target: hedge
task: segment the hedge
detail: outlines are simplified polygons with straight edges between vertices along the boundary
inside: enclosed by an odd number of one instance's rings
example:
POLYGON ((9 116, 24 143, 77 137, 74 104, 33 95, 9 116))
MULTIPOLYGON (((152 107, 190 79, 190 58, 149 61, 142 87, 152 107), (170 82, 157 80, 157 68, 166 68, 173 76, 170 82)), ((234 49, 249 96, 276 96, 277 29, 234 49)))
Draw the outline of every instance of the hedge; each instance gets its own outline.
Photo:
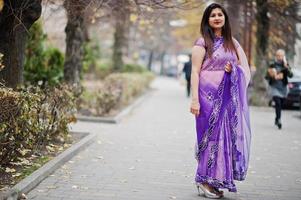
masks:
POLYGON ((64 137, 68 132, 68 123, 75 120, 75 100, 71 91, 67 86, 63 85, 58 87, 42 89, 38 87, 32 87, 15 91, 4 87, 0 87, 0 167, 5 166, 23 156, 45 146, 52 140, 57 137, 64 137))

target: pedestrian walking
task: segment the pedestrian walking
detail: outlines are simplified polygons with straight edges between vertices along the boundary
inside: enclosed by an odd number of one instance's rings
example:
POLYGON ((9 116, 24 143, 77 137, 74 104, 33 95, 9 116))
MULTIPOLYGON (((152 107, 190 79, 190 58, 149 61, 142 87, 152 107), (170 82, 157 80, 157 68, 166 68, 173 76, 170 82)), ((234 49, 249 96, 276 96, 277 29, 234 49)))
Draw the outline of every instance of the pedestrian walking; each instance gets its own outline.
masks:
POLYGON ((268 71, 268 76, 267 78, 269 82, 270 93, 275 104, 275 125, 280 129, 282 128, 281 117, 281 112, 284 100, 287 97, 288 93, 288 77, 292 77, 293 75, 287 62, 285 56, 285 51, 282 49, 278 49, 276 52, 275 57, 275 61, 269 66, 268 71))
POLYGON ((184 64, 183 71, 185 73, 186 85, 186 91, 187 97, 190 97, 191 85, 191 71, 192 67, 191 54, 189 54, 189 61, 184 64))
POLYGON ((246 177, 249 160, 250 142, 251 136, 247 98, 247 89, 250 79, 250 71, 245 53, 240 45, 232 36, 228 16, 224 8, 220 4, 213 3, 206 8, 203 15, 200 28, 202 36, 196 40, 192 50, 192 71, 191 75, 192 93, 192 99, 190 111, 196 116, 196 129, 197 135, 196 152, 196 156, 198 163, 195 180, 198 190, 202 190, 207 198, 217 199, 223 197, 223 191, 220 189, 227 189, 231 192, 237 192, 234 180, 243 181, 246 177))

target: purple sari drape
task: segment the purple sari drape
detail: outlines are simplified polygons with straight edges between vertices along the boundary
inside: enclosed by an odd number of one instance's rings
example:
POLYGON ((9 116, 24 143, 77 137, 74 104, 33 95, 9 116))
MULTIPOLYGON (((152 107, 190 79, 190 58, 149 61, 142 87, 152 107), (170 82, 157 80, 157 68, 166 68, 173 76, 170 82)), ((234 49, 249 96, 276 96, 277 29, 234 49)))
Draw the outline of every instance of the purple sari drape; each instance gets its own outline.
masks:
MULTIPOLYGON (((196 119, 197 140, 196 151, 196 156, 198 163, 195 181, 199 183, 206 183, 217 188, 226 188, 232 192, 236 192, 236 187, 233 180, 245 180, 248 167, 251 135, 247 99, 247 87, 249 79, 246 67, 239 63, 247 63, 244 56, 239 56, 240 62, 238 60, 235 52, 225 51, 223 44, 223 38, 217 38, 214 42, 213 54, 210 58, 206 55, 201 68, 199 79, 199 86, 198 90, 199 94, 200 114, 196 119), (232 72, 228 73, 224 71, 225 65, 229 60, 232 66, 232 72)), ((204 42, 202 38, 197 41, 195 45, 204 46, 204 42)), ((235 41, 236 48, 240 48, 239 44, 235 41)))

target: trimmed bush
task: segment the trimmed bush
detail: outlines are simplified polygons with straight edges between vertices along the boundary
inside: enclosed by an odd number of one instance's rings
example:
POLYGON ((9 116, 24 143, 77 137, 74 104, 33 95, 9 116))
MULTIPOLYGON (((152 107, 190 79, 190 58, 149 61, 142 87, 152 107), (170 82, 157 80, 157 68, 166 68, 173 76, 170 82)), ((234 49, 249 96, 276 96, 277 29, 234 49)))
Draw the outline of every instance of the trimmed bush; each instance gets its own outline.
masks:
POLYGON ((140 73, 145 72, 148 70, 140 65, 136 64, 127 64, 123 66, 122 71, 123 72, 136 72, 140 73))
POLYGON ((89 110, 90 114, 99 116, 104 115, 108 115, 112 110, 128 104, 132 101, 133 98, 141 94, 148 88, 151 81, 153 80, 154 76, 151 72, 146 72, 144 73, 113 73, 106 77, 102 85, 95 90, 91 91, 85 90, 81 97, 78 105, 80 110, 89 110))
POLYGON ((110 68, 111 64, 107 62, 104 62, 98 61, 96 65, 95 72, 96 77, 99 79, 103 79, 108 76, 108 75, 112 73, 112 69, 111 66, 110 68))
POLYGON ((58 137, 64 137, 68 132, 68 128, 67 126, 70 122, 75 120, 75 107, 73 94, 67 86, 61 86, 53 88, 47 88, 43 90, 37 87, 32 87, 24 89, 20 89, 20 91, 14 91, 8 88, 0 87, 0 167, 5 166, 28 153, 44 147, 52 140, 58 137))

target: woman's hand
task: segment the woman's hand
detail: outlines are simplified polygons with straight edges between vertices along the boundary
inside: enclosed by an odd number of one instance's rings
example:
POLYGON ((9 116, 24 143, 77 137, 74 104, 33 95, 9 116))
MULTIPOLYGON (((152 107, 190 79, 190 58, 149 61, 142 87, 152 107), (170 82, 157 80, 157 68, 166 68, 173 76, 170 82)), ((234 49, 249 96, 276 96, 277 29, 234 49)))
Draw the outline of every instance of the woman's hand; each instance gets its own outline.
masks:
POLYGON ((229 73, 232 71, 232 67, 230 62, 228 61, 226 65, 225 66, 225 71, 229 73))
POLYGON ((276 75, 275 78, 277 80, 282 80, 284 77, 283 73, 280 73, 276 75))
POLYGON ((201 106, 197 105, 192 104, 190 110, 190 112, 196 116, 198 116, 200 113, 200 107, 201 106))

